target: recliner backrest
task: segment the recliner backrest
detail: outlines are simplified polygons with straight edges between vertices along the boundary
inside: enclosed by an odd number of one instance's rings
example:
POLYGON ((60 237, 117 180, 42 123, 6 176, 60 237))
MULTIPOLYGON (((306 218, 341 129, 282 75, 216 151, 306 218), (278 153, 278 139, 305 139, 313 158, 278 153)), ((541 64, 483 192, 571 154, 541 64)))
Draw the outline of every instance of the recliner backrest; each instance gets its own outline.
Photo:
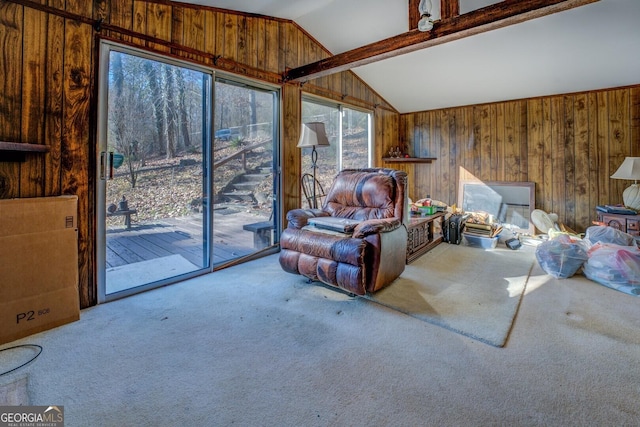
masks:
POLYGON ((377 169, 370 168, 366 169, 346 169, 340 172, 337 176, 328 192, 322 210, 333 216, 361 220, 391 218, 404 218, 406 173, 397 170, 381 168, 377 169))

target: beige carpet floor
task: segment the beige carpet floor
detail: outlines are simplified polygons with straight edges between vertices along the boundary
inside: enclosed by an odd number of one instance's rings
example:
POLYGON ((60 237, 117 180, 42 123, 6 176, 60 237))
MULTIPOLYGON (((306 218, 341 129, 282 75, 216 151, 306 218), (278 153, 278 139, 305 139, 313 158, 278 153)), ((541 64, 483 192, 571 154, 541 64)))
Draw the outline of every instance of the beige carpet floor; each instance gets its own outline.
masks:
MULTIPOLYGON (((20 406, 29 404, 27 375, 23 375, 13 378, 6 377, 9 379, 4 380, 0 376, 0 405, 15 406, 20 406)), ((21 357, 14 355, 4 357, 7 360, 19 360, 21 357)), ((23 359, 26 361, 30 360, 30 356, 23 359)), ((14 350, 6 350, 10 352, 14 350)))
POLYGON ((402 275, 392 285, 366 297, 371 300, 419 319, 435 324, 494 346, 501 347, 505 344, 518 309, 535 257, 533 248, 524 246, 519 250, 511 250, 502 245, 489 250, 461 245, 441 244, 429 252, 408 265, 402 275))
MULTIPOLYGON (((282 271, 276 255, 81 311, 81 320, 1 347, 23 343, 41 344, 43 351, 35 361, 0 380, 3 385, 25 377, 30 405, 63 405, 66 427, 135 426, 543 426, 636 426, 640 417, 640 298, 612 290, 581 277, 564 280, 553 279, 535 265, 505 347, 497 348, 361 298, 351 298, 282 271)), ((24 352, 0 352, 0 372, 24 362, 24 352)))

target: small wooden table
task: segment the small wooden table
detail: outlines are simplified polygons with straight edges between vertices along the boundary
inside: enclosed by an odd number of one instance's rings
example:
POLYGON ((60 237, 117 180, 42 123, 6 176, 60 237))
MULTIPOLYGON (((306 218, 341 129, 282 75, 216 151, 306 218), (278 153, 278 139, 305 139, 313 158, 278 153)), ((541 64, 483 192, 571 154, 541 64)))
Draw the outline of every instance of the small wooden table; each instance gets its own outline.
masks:
POLYGON ((135 209, 128 209, 126 210, 117 210, 113 212, 107 212, 107 216, 109 217, 116 216, 124 216, 124 224, 126 228, 127 229, 131 229, 131 217, 132 213, 137 215, 137 210, 135 209))
POLYGON ((444 212, 438 212, 434 214, 423 216, 415 215, 411 215, 411 219, 408 228, 408 237, 406 261, 407 265, 442 242, 442 223, 444 216, 444 212), (440 224, 438 232, 436 232, 436 223, 440 224))
POLYGON ((254 245, 255 249, 262 249, 267 247, 271 245, 271 232, 274 228, 273 221, 265 221, 261 222, 243 225, 243 229, 254 233, 253 237, 254 245))

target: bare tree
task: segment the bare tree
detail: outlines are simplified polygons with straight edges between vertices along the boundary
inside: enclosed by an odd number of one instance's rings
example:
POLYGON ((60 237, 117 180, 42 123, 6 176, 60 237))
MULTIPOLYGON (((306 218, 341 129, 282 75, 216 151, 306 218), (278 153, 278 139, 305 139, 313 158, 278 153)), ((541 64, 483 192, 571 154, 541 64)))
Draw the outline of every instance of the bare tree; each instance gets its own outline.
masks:
POLYGON ((184 140, 184 146, 187 148, 191 147, 190 133, 189 131, 188 108, 186 104, 186 88, 185 77, 183 72, 179 71, 176 73, 176 77, 178 89, 179 103, 180 122, 180 126, 183 142, 184 140))
POLYGON ((257 129, 255 125, 258 123, 257 117, 256 90, 249 90, 250 98, 250 134, 249 134, 251 138, 255 138, 257 133, 257 129))
POLYGON ((175 106, 175 90, 174 67, 164 65, 164 70, 165 78, 164 82, 165 106, 164 111, 165 113, 167 134, 166 143, 166 158, 169 159, 174 158, 176 154, 177 114, 175 106))
POLYGON ((122 60, 122 57, 119 53, 113 56, 112 64, 113 82, 113 90, 111 93, 112 105, 110 123, 114 132, 116 147, 121 145, 123 142, 123 133, 125 125, 125 112, 123 95, 125 78, 122 60))
POLYGON ((164 100, 161 89, 161 77, 157 71, 153 61, 145 61, 144 67, 148 80, 149 87, 151 91, 152 101, 152 106, 155 119, 156 129, 156 137, 154 142, 154 146, 158 152, 162 152, 163 147, 162 140, 165 137, 166 133, 165 123, 164 100))
POLYGON ((145 160, 147 149, 146 145, 138 141, 148 139, 147 135, 150 130, 144 124, 149 122, 148 94, 142 89, 145 85, 140 84, 142 65, 141 59, 131 56, 118 53, 112 55, 112 74, 110 83, 109 104, 109 123, 108 144, 111 149, 124 156, 124 162, 128 170, 128 179, 133 189, 137 181, 137 175, 145 160))

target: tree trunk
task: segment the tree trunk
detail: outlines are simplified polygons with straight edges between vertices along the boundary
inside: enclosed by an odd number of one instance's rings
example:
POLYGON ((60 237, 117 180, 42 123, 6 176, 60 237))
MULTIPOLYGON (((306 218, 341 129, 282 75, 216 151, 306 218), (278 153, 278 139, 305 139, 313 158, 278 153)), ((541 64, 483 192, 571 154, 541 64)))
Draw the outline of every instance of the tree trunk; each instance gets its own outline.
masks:
POLYGON ((153 109, 156 125, 157 138, 153 145, 154 147, 152 151, 161 152, 163 149, 161 141, 165 138, 166 133, 165 124, 165 120, 163 112, 164 100, 161 92, 159 83, 161 79, 151 61, 145 61, 144 68, 148 78, 150 88, 152 93, 153 103, 153 109))
POLYGON ((166 111, 167 125, 166 152, 166 158, 169 159, 174 158, 176 154, 176 137, 177 119, 176 121, 177 114, 175 106, 175 84, 174 71, 173 67, 164 66, 165 74, 166 111))
POLYGON ((256 90, 250 90, 250 109, 251 113, 250 122, 250 132, 249 134, 251 138, 256 138, 257 134, 257 127, 256 129, 257 121, 257 115, 256 94, 256 90))
POLYGON ((125 122, 125 109, 123 97, 124 73, 121 55, 117 54, 113 56, 112 67, 114 78, 114 84, 113 117, 114 125, 113 127, 116 141, 115 142, 116 147, 121 147, 124 142, 125 122))
POLYGON ((189 129, 189 121, 187 111, 187 106, 185 101, 186 97, 185 91, 185 84, 183 72, 179 71, 177 73, 177 84, 179 92, 179 103, 180 125, 181 132, 185 147, 190 147, 191 145, 189 129))

